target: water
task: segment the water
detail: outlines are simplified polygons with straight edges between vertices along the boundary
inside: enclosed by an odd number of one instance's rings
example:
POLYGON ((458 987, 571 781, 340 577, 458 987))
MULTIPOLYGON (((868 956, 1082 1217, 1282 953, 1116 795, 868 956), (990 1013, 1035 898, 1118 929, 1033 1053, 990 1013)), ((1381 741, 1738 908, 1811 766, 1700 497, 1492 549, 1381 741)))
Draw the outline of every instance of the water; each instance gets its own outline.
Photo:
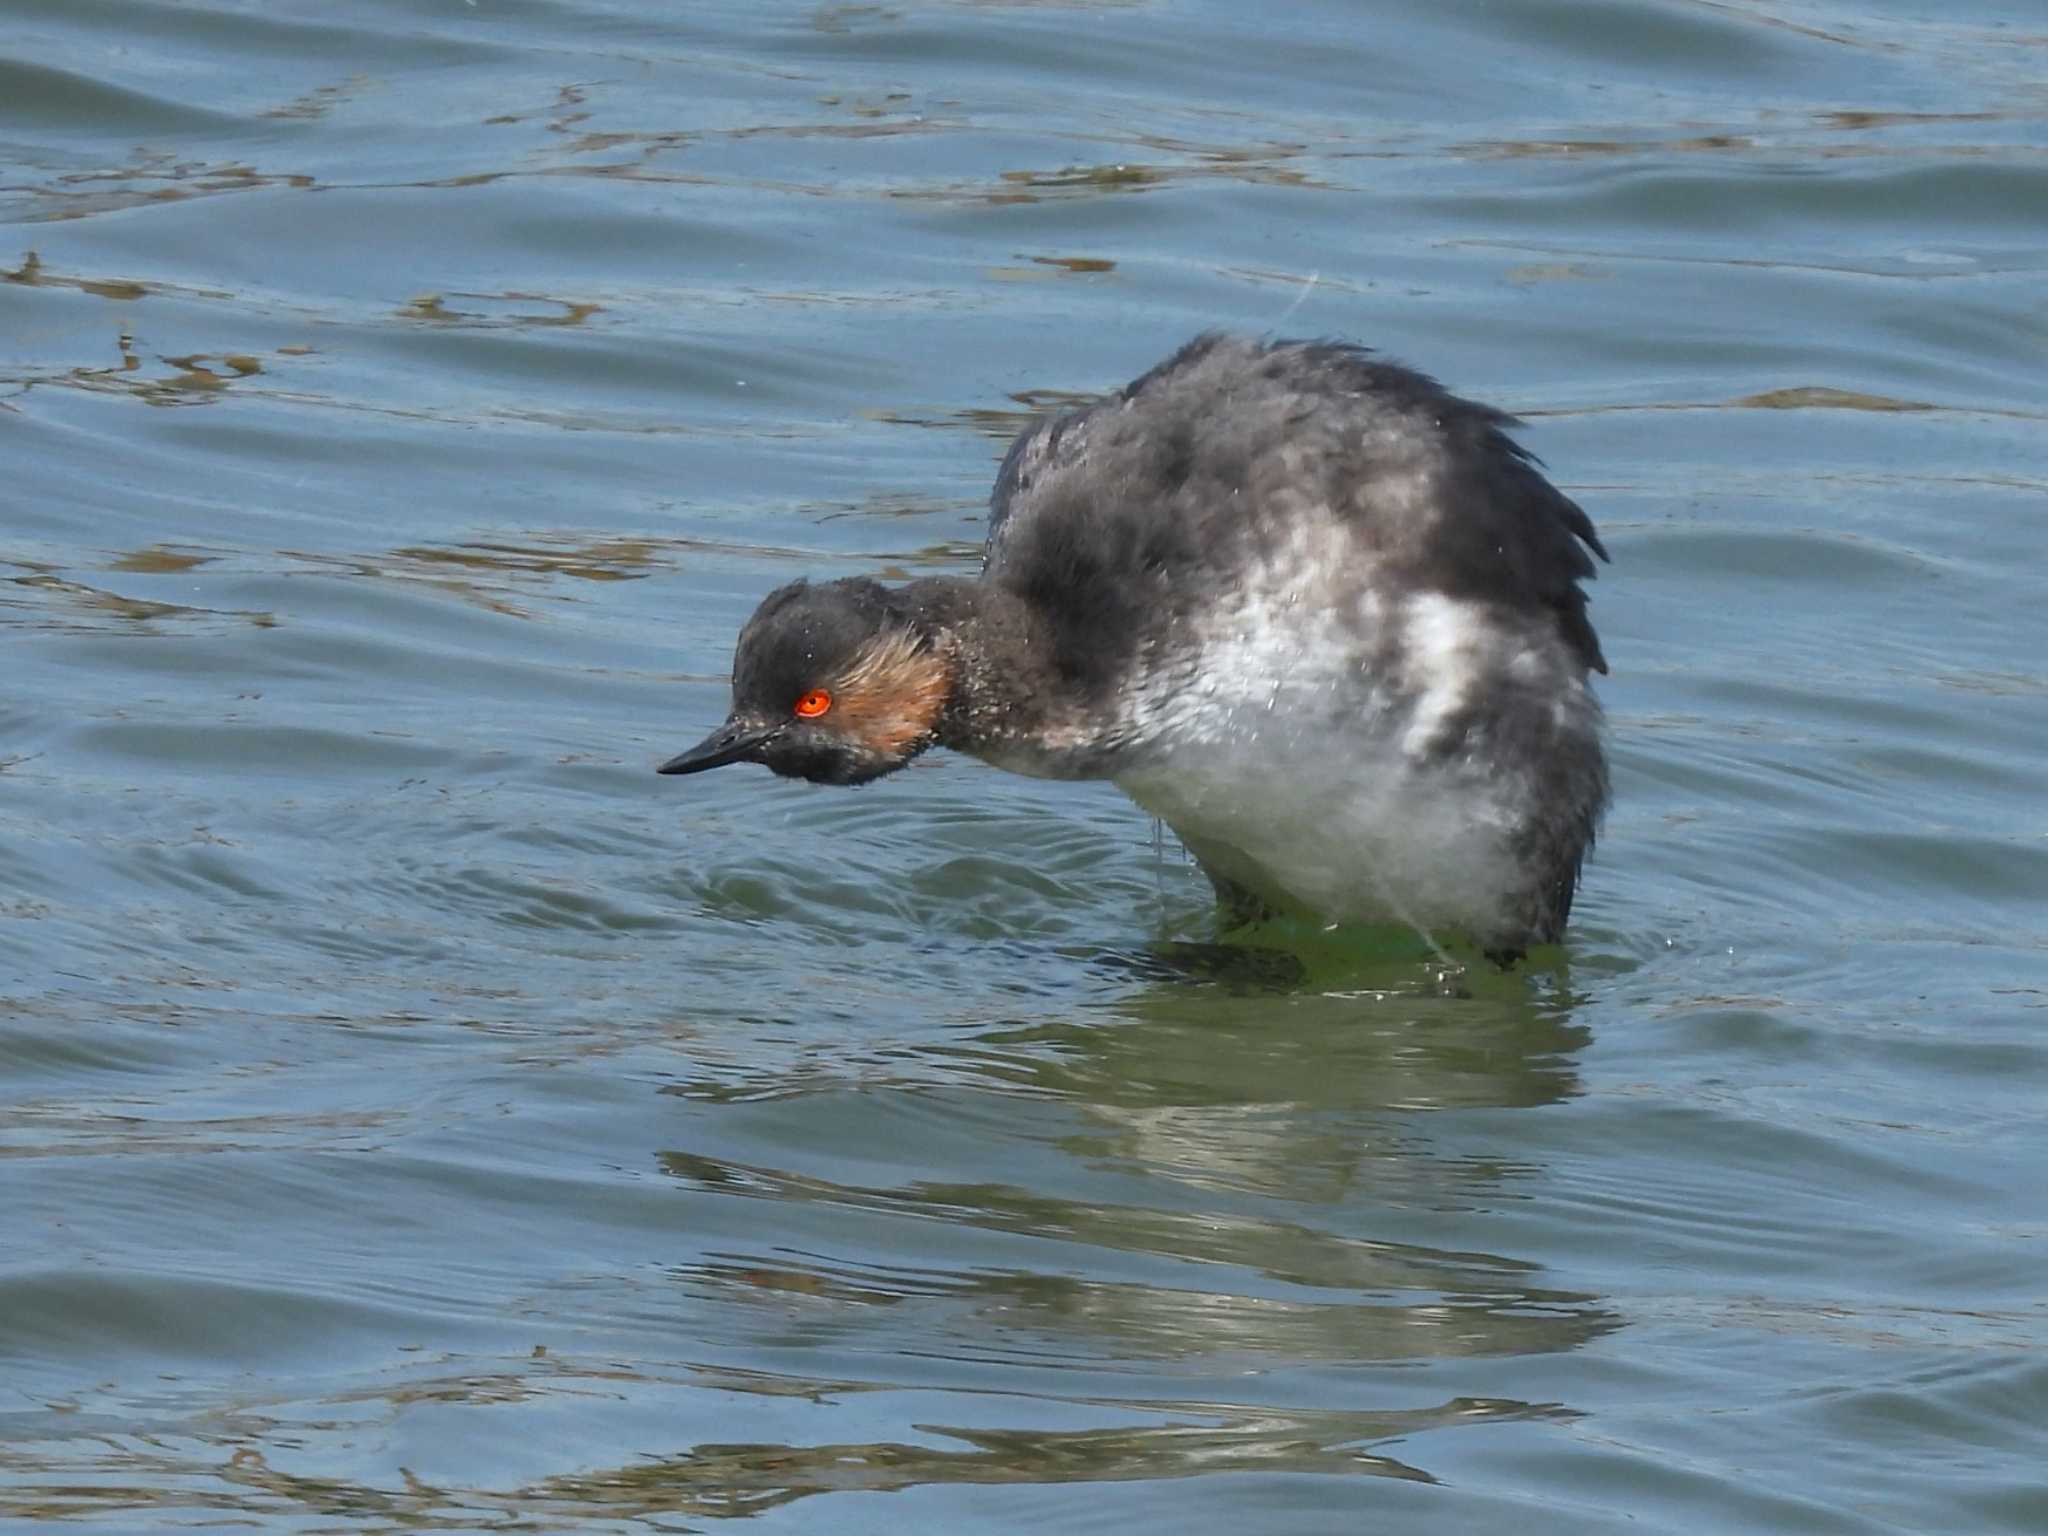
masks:
POLYGON ((8 470, 0 721, 0 1525, 63 1532, 808 1529, 2036 1532, 2048 1527, 2043 1083, 2048 1081, 2048 628, 2040 607, 2048 308, 2048 20, 2033 0, 1528 3, 695 5, 399 0, 334 7, 4 0, 0 89, 0 446, 8 470), (1233 958, 1213 951, 1201 878, 1107 787, 1037 784, 940 757, 860 794, 650 770, 719 717, 731 637, 761 591, 796 574, 969 570, 1002 442, 1034 409, 1115 386, 1204 326, 1357 337, 1511 409, 1616 554, 1596 589, 1618 796, 1564 953, 1457 983, 1400 937, 1233 958))

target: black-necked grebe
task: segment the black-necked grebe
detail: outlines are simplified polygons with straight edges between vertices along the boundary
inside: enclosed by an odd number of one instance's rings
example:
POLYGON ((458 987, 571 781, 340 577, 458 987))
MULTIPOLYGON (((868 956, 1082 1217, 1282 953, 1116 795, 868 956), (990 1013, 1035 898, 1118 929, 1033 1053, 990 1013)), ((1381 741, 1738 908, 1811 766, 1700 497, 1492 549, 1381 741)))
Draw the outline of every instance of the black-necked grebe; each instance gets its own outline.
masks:
POLYGON ((998 474, 981 577, 931 577, 892 589, 862 578, 785 586, 763 600, 737 641, 731 718, 659 771, 683 774, 742 760, 824 784, 867 783, 940 744, 1023 774, 1109 780, 1173 828, 1233 909, 1305 912, 1327 922, 1395 922, 1466 933, 1496 953, 1559 937, 1608 792, 1599 710, 1587 673, 1607 670, 1580 585, 1607 555, 1584 511, 1552 486, 1505 430, 1514 420, 1351 345, 1205 336, 1099 404, 1037 423, 1015 440, 998 474))

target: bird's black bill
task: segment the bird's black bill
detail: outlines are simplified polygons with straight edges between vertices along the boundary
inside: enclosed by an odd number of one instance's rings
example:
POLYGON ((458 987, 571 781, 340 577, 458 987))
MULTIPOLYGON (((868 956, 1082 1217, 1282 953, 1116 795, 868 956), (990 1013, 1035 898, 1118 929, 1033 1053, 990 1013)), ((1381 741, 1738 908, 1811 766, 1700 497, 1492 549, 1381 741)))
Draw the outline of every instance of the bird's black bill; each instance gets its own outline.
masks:
POLYGON ((740 761, 758 760, 758 751, 780 734, 780 727, 761 725, 730 719, 703 741, 661 764, 656 771, 661 774, 684 774, 697 772, 740 761))

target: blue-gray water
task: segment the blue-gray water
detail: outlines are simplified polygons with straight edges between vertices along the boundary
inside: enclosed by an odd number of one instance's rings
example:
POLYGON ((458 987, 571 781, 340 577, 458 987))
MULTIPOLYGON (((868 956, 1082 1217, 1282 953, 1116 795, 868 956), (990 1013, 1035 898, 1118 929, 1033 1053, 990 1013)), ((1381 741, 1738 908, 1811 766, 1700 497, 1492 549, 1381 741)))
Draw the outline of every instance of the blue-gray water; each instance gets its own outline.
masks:
POLYGON ((12 1531, 810 1530, 2038 1532, 2048 1528, 2048 826, 2043 531, 2048 524, 2048 15, 2036 0, 1725 0, 780 4, 458 0, 0 0, 0 976, 0 1524, 12 1531), (1169 946, 1209 936, 1201 878, 1106 786, 1037 784, 941 757, 856 795, 736 771, 680 782, 649 771, 719 717, 731 637, 761 591, 796 574, 969 570, 1001 443, 1034 408, 1113 387, 1207 326, 1361 339, 1510 409, 1615 552, 1596 589, 1618 796, 1563 954, 1451 987, 1400 946, 1305 955, 1305 978, 1169 946))

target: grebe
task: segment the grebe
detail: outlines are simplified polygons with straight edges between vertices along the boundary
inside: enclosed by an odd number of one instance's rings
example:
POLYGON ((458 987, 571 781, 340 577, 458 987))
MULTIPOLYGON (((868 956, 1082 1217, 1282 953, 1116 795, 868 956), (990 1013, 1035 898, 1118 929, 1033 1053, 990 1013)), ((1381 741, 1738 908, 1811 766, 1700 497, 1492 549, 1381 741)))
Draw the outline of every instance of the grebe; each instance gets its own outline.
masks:
POLYGON ((659 766, 675 775, 743 761, 822 784, 865 784, 939 744, 1029 776, 1109 779, 1176 832, 1235 916, 1294 911, 1327 923, 1401 922, 1429 932, 1462 932, 1499 956, 1560 937, 1608 792, 1599 707, 1587 675, 1607 669, 1580 584, 1607 555, 1589 519, 1506 433, 1515 420, 1350 344, 1258 340, 1203 335, 1112 397, 1031 425, 1011 446, 996 479, 982 573, 885 586, 863 578, 786 585, 766 597, 738 637, 730 718, 703 742, 659 766))

